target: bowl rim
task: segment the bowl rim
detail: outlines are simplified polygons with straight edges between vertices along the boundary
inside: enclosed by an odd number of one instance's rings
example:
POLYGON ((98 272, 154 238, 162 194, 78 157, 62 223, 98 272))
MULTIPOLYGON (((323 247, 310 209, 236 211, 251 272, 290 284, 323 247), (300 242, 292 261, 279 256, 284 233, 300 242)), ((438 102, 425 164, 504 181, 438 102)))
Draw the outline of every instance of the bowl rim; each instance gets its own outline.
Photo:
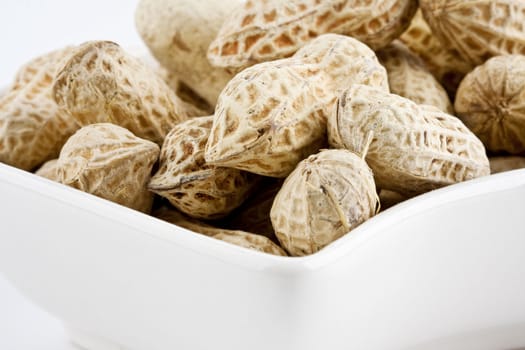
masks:
POLYGON ((512 170, 451 185, 414 197, 390 208, 368 220, 353 230, 314 254, 301 257, 289 257, 277 256, 248 249, 193 232, 162 220, 56 182, 8 165, 0 163, 0 181, 24 190, 32 191, 41 196, 64 203, 77 209, 86 211, 130 228, 152 238, 189 249, 197 253, 255 270, 274 269, 286 274, 292 274, 320 269, 335 262, 366 243, 379 238, 388 231, 387 228, 410 217, 456 201, 525 186, 525 169, 512 170), (192 234, 174 234, 175 231, 192 234))

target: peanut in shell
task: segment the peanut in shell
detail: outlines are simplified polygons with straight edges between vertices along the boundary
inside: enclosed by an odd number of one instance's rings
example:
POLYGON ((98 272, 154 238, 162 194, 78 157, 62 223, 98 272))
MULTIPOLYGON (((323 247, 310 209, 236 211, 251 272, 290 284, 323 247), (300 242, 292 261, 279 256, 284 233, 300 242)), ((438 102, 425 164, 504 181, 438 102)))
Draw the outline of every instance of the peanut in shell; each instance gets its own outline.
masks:
POLYGON ((218 228, 194 219, 188 217, 173 209, 165 207, 162 207, 153 212, 153 216, 165 221, 192 231, 227 242, 231 244, 269 254, 280 256, 288 256, 283 249, 266 237, 248 232, 237 230, 230 230, 218 228))
POLYGON ((419 104, 425 104, 432 105, 445 112, 451 114, 455 113, 446 91, 427 68, 421 59, 413 53, 401 42, 397 40, 377 52, 378 58, 387 71, 390 90, 393 93, 409 99, 419 104))
POLYGON ((525 154, 525 55, 506 55, 492 58, 469 73, 460 84, 456 97, 455 106, 458 115, 465 124, 471 130, 481 139, 487 149, 492 152, 507 152, 511 154, 525 154))
POLYGON ((339 98, 338 107, 330 117, 328 124, 328 134, 330 146, 337 148, 344 148, 365 156, 368 164, 372 169, 378 187, 394 191, 409 197, 448 185, 490 174, 488 161, 483 144, 459 119, 428 105, 418 105, 405 98, 363 85, 354 85, 339 98))
POLYGON ((330 243, 346 234, 371 217, 377 212, 379 204, 372 172, 364 160, 355 154, 346 150, 324 150, 303 160, 287 178, 275 199, 270 214, 275 233, 281 244, 291 256, 301 256, 315 253, 330 243))
POLYGON ((146 187, 151 175, 151 170, 159 155, 159 147, 153 142, 138 138, 129 131, 116 125, 107 123, 98 123, 81 128, 69 139, 61 150, 57 165, 57 173, 59 182, 72 187, 128 207, 134 209, 148 213, 150 211, 153 200, 153 193, 149 192, 146 187))
POLYGON ((59 71, 53 86, 53 96, 58 105, 68 111, 80 125, 84 126, 95 123, 111 123, 124 127, 139 137, 161 144, 167 133, 178 123, 187 119, 192 116, 200 115, 201 111, 178 98, 165 82, 147 65, 139 59, 127 53, 117 44, 107 41, 93 41, 81 45, 59 71))
POLYGON ((509 54, 525 54, 525 2, 521 0, 420 0, 419 4, 425 19, 432 31, 439 39, 444 46, 454 48, 464 60, 474 65, 482 64, 488 59, 494 56, 509 54))
POLYGON ((247 197, 259 180, 259 176, 232 168, 219 167, 207 164, 204 159, 204 151, 209 135, 213 120, 212 116, 191 119, 175 126, 165 139, 160 154, 159 169, 148 184, 148 188, 155 193, 168 199, 172 205, 187 215, 195 218, 208 219, 217 219, 225 216, 240 205, 247 197))
POLYGON ((38 56, 24 65, 19 71, 11 88, 0 99, 0 162, 5 163, 24 170, 32 170, 48 160, 58 157, 61 148, 66 141, 79 127, 76 121, 65 111, 61 110, 52 98, 52 82, 62 60, 67 58, 73 49, 68 47, 38 56))
POLYGON ((400 35, 408 26, 412 17, 417 9, 417 0, 375 0, 369 1, 347 0, 293 0, 289 1, 273 0, 260 1, 248 0, 245 4, 238 7, 225 21, 216 38, 209 46, 208 57, 212 65, 237 69, 263 62, 291 56, 300 48, 320 35, 327 33, 343 34, 357 39, 376 49, 385 46, 400 35))

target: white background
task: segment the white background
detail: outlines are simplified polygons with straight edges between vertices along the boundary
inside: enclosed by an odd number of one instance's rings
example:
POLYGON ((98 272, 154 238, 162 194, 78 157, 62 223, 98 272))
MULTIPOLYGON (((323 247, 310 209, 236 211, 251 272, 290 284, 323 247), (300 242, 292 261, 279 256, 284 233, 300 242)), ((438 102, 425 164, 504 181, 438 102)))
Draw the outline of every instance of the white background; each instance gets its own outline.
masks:
POLYGON ((0 5, 0 86, 4 86, 12 80, 18 67, 23 63, 36 55, 71 44, 78 44, 85 41, 102 39, 114 41, 126 47, 135 47, 142 44, 134 25, 134 12, 138 0, 70 0, 1 0, 0 5))
MULTIPOLYGON (((138 0, 123 1, 101 0, 68 1, 60 0, 1 0, 0 5, 0 88, 10 84, 19 66, 36 55, 71 44, 78 44, 85 41, 101 39, 114 41, 126 47, 143 46, 134 26, 134 11, 138 0)), ((0 350, 70 350, 75 349, 68 341, 60 322, 35 306, 18 293, 2 276, 0 267, 0 350)))

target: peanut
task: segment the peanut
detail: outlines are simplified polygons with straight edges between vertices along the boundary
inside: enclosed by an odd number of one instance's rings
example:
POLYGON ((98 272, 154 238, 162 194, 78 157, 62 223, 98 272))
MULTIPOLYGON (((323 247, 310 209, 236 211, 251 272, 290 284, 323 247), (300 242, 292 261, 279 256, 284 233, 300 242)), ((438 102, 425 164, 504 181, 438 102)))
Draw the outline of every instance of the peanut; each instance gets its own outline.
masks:
POLYGON ((281 244, 292 256, 300 256, 314 253, 350 231, 374 215, 378 209, 378 200, 372 172, 363 159, 351 152, 344 150, 324 150, 303 160, 287 178, 275 199, 270 214, 275 233, 281 244))
POLYGON ((157 74, 140 60, 126 53, 115 43, 104 41, 87 42, 80 46, 59 72, 53 86, 54 97, 59 106, 65 109, 83 126, 95 123, 102 123, 109 122, 124 127, 139 137, 161 144, 164 138, 174 125, 190 117, 203 113, 195 107, 179 99, 175 94, 157 74))
POLYGON ((141 0, 138 4, 135 17, 136 26, 140 35, 153 54, 170 73, 175 75, 185 84, 206 100, 211 106, 215 105, 220 92, 234 74, 224 69, 212 67, 207 59, 206 54, 208 47, 217 34, 224 21, 235 7, 242 4, 242 0, 201 1, 187 0, 141 0))
POLYGON ((54 159, 48 161, 41 166, 35 173, 37 175, 54 181, 59 182, 57 169, 58 171, 58 159, 54 159))
POLYGON ((356 83, 367 83, 388 91, 388 85, 386 71, 379 63, 373 51, 354 39, 336 34, 327 34, 319 37, 303 48, 292 58, 263 63, 249 68, 236 75, 228 84, 220 95, 210 136, 206 147, 205 158, 208 163, 245 170, 266 176, 285 177, 292 171, 299 161, 316 152, 325 144, 326 120, 339 92, 356 83))
POLYGON ((424 16, 432 31, 446 47, 454 48, 464 60, 474 65, 479 65, 491 57, 506 54, 525 54, 525 2, 521 0, 419 0, 420 6, 424 16))
POLYGON ((159 148, 155 143, 138 138, 124 128, 109 123, 101 123, 87 126, 80 129, 68 140, 62 149, 59 156, 56 170, 59 182, 83 191, 131 208, 145 212, 150 211, 154 195, 148 191, 146 186, 150 178, 151 170, 159 155, 159 148))
POLYGON ((400 40, 412 51, 418 55, 425 63, 427 67, 448 92, 450 96, 454 97, 459 84, 465 75, 475 67, 461 58, 458 52, 448 46, 444 46, 436 36, 432 32, 425 20, 420 10, 418 10, 411 23, 408 29, 400 36, 400 40))
POLYGON ((510 55, 494 57, 468 74, 461 83, 457 93, 455 104, 458 115, 463 121, 482 141, 488 150, 493 152, 504 151, 514 154, 521 154, 525 152, 525 112, 524 108, 525 94, 525 55, 510 55))
POLYGON ((172 205, 184 213, 194 218, 213 219, 223 217, 241 204, 247 197, 259 180, 257 175, 231 168, 218 167, 204 163, 204 150, 212 124, 212 117, 201 117, 192 119, 175 126, 167 136, 161 149, 159 170, 152 178, 148 186, 150 190, 168 199, 172 205))
POLYGON ((249 0, 243 5, 238 7, 225 21, 216 38, 211 44, 208 51, 208 58, 214 66, 236 69, 243 68, 258 63, 290 56, 301 47, 320 35, 327 33, 345 34, 354 37, 375 49, 385 46, 400 35, 408 26, 412 17, 417 9, 417 0, 374 0, 370 1, 346 0, 294 0, 290 1, 274 0, 259 1, 249 0))
POLYGON ((26 170, 32 170, 46 161, 57 157, 63 144, 79 127, 75 121, 67 112, 60 110, 52 98, 51 82, 60 64, 61 60, 66 58, 71 52, 72 48, 65 48, 45 54, 30 61, 20 69, 13 85, 0 100, 0 161, 7 164, 26 170))
POLYGON ((404 45, 399 41, 395 41, 377 52, 378 57, 381 63, 386 68, 391 92, 409 99, 419 104, 425 104, 432 105, 445 112, 452 114, 454 113, 453 108, 446 91, 426 67, 422 60, 414 54, 404 45))
POLYGON ((252 233, 236 230, 229 230, 217 228, 194 219, 189 218, 174 210, 164 207, 162 207, 154 212, 152 215, 162 220, 195 232, 246 248, 270 254, 281 256, 287 256, 283 249, 266 237, 252 233))
POLYGON ((439 111, 435 106, 419 105, 405 98, 363 85, 354 85, 340 97, 337 109, 332 113, 328 122, 328 132, 329 142, 332 147, 345 148, 364 156, 372 169, 378 187, 394 191, 406 196, 411 196, 451 184, 482 176, 489 175, 489 163, 482 143, 458 118, 439 111))

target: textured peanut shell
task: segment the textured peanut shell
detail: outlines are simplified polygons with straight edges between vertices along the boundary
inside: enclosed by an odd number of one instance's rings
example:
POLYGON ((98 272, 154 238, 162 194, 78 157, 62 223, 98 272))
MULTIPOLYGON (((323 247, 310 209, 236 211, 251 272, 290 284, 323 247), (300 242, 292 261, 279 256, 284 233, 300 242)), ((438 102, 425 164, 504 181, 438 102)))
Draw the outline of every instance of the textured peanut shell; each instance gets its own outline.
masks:
POLYGON ((226 242, 250 249, 270 254, 281 256, 287 256, 283 249, 266 237, 248 232, 237 230, 230 230, 217 228, 194 219, 185 216, 175 210, 163 207, 154 212, 153 216, 176 225, 197 233, 203 234, 226 242))
POLYGON ((166 69, 180 78, 184 83, 203 97, 211 105, 215 105, 219 93, 233 76, 233 74, 224 69, 211 66, 206 56, 208 47, 217 34, 224 21, 234 8, 242 4, 242 0, 205 1, 197 0, 141 0, 138 4, 135 15, 136 26, 140 35, 152 53, 166 69))
POLYGON ((360 84, 378 87, 387 92, 389 91, 388 80, 388 76, 384 67, 379 62, 375 52, 358 40, 347 36, 335 34, 324 34, 314 39, 295 53, 293 58, 301 60, 303 63, 314 65, 329 77, 329 84, 323 87, 328 93, 328 101, 332 100, 334 96, 339 96, 341 92, 348 88, 354 84, 360 84))
POLYGON ((506 54, 525 54, 525 1, 521 0, 419 0, 420 6, 423 14, 433 33, 437 36, 444 46, 454 48, 464 60, 475 65, 481 64, 489 58, 494 56, 506 54))
POLYGON ((208 51, 208 57, 213 65, 221 67, 240 68, 262 62, 290 56, 300 48, 319 35, 326 33, 336 33, 351 36, 365 43, 375 49, 385 46, 401 34, 408 26, 417 8, 417 0, 375 0, 369 1, 349 0, 293 0, 289 1, 275 0, 256 1, 248 0, 244 5, 237 8, 225 21, 216 38, 211 44, 208 51))
POLYGON ((499 156, 497 157, 490 157, 489 159, 491 171, 492 174, 513 170, 525 168, 525 157, 511 156, 499 156))
POLYGON ((432 32, 425 20, 420 10, 418 10, 411 23, 408 29, 400 36, 400 40, 412 51, 418 55, 424 62, 430 71, 443 86, 452 97, 454 96, 458 86, 465 75, 472 70, 474 66, 460 57, 459 53, 448 46, 444 46, 436 36, 432 32))
POLYGON ((220 95, 216 109, 213 125, 205 151, 205 158, 208 163, 219 166, 232 167, 262 175, 276 177, 284 177, 290 173, 297 163, 323 146, 325 142, 326 118, 325 103, 327 96, 323 88, 327 83, 328 78, 315 66, 303 64, 300 60, 286 59, 277 61, 263 63, 249 68, 236 75, 228 84, 220 95))
POLYGON ((152 168, 157 160, 159 153, 159 147, 154 143, 137 137, 124 128, 108 123, 101 123, 87 126, 80 129, 69 139, 61 150, 57 165, 57 171, 59 182, 128 207, 134 209, 148 213, 150 211, 153 199, 153 194, 147 190, 146 186, 150 178, 152 168))
POLYGON ((58 157, 61 147, 67 140, 79 127, 75 120, 66 112, 59 109, 52 97, 52 81, 61 61, 71 53, 72 48, 68 47, 45 54, 34 59, 27 63, 20 69, 10 90, 0 97, 0 162, 8 164, 26 170, 31 170, 48 160, 58 157))
POLYGON ((159 169, 149 182, 148 189, 168 199, 173 206, 191 217, 206 219, 217 219, 225 216, 241 204, 247 197, 259 180, 257 175, 231 168, 218 167, 204 163, 204 151, 214 117, 201 117, 192 119, 175 126, 165 139, 160 154, 159 169))
POLYGON ((190 87, 180 80, 180 78, 175 74, 162 67, 157 67, 156 70, 157 73, 176 94, 181 100, 194 106, 203 112, 202 115, 207 115, 212 114, 214 109, 214 105, 210 105, 206 100, 190 87))
POLYGON ((453 108, 446 91, 426 67, 422 60, 413 53, 404 45, 397 40, 377 52, 378 57, 380 61, 386 69, 388 74, 388 79, 391 92, 409 99, 419 104, 425 104, 432 105, 445 112, 452 114, 454 113, 453 108))
POLYGON ((378 200, 372 172, 363 159, 351 152, 344 150, 324 150, 303 160, 291 174, 286 179, 275 199, 270 214, 275 233, 281 244, 291 256, 301 256, 315 253, 330 243, 346 234, 375 214, 378 208, 378 200))
POLYGON ((463 121, 482 141, 488 150, 495 152, 504 151, 514 154, 525 154, 525 55, 510 55, 494 57, 475 69, 465 77, 458 89, 455 104, 458 115, 463 121))
POLYGON ((394 191, 406 196, 412 196, 451 184, 490 174, 488 160, 482 143, 459 119, 440 111, 433 106, 419 105, 405 98, 362 85, 354 85, 340 97, 337 108, 328 121, 328 135, 330 146, 338 148, 345 148, 357 153, 366 155, 366 161, 372 169, 378 187, 394 191))
POLYGON ((268 176, 283 177, 290 173, 299 161, 318 150, 325 142, 326 118, 333 106, 337 95, 342 91, 355 83, 368 84, 388 91, 388 80, 385 69, 380 65, 374 52, 363 44, 352 38, 334 34, 327 34, 318 37, 300 50, 291 58, 259 64, 249 68, 236 75, 221 94, 216 110, 213 128, 206 149, 206 160, 214 164, 233 167, 268 176))
POLYGON ((165 82, 149 67, 139 59, 127 53, 114 43, 106 41, 95 41, 86 43, 80 46, 59 72, 53 86, 53 95, 58 105, 65 109, 83 126, 95 123, 112 123, 124 127, 139 137, 161 144, 165 136, 175 125, 191 116, 199 115, 202 111, 178 98, 165 82))
POLYGON ((44 163, 35 173, 37 175, 54 181, 59 182, 58 173, 58 159, 53 159, 44 163))

